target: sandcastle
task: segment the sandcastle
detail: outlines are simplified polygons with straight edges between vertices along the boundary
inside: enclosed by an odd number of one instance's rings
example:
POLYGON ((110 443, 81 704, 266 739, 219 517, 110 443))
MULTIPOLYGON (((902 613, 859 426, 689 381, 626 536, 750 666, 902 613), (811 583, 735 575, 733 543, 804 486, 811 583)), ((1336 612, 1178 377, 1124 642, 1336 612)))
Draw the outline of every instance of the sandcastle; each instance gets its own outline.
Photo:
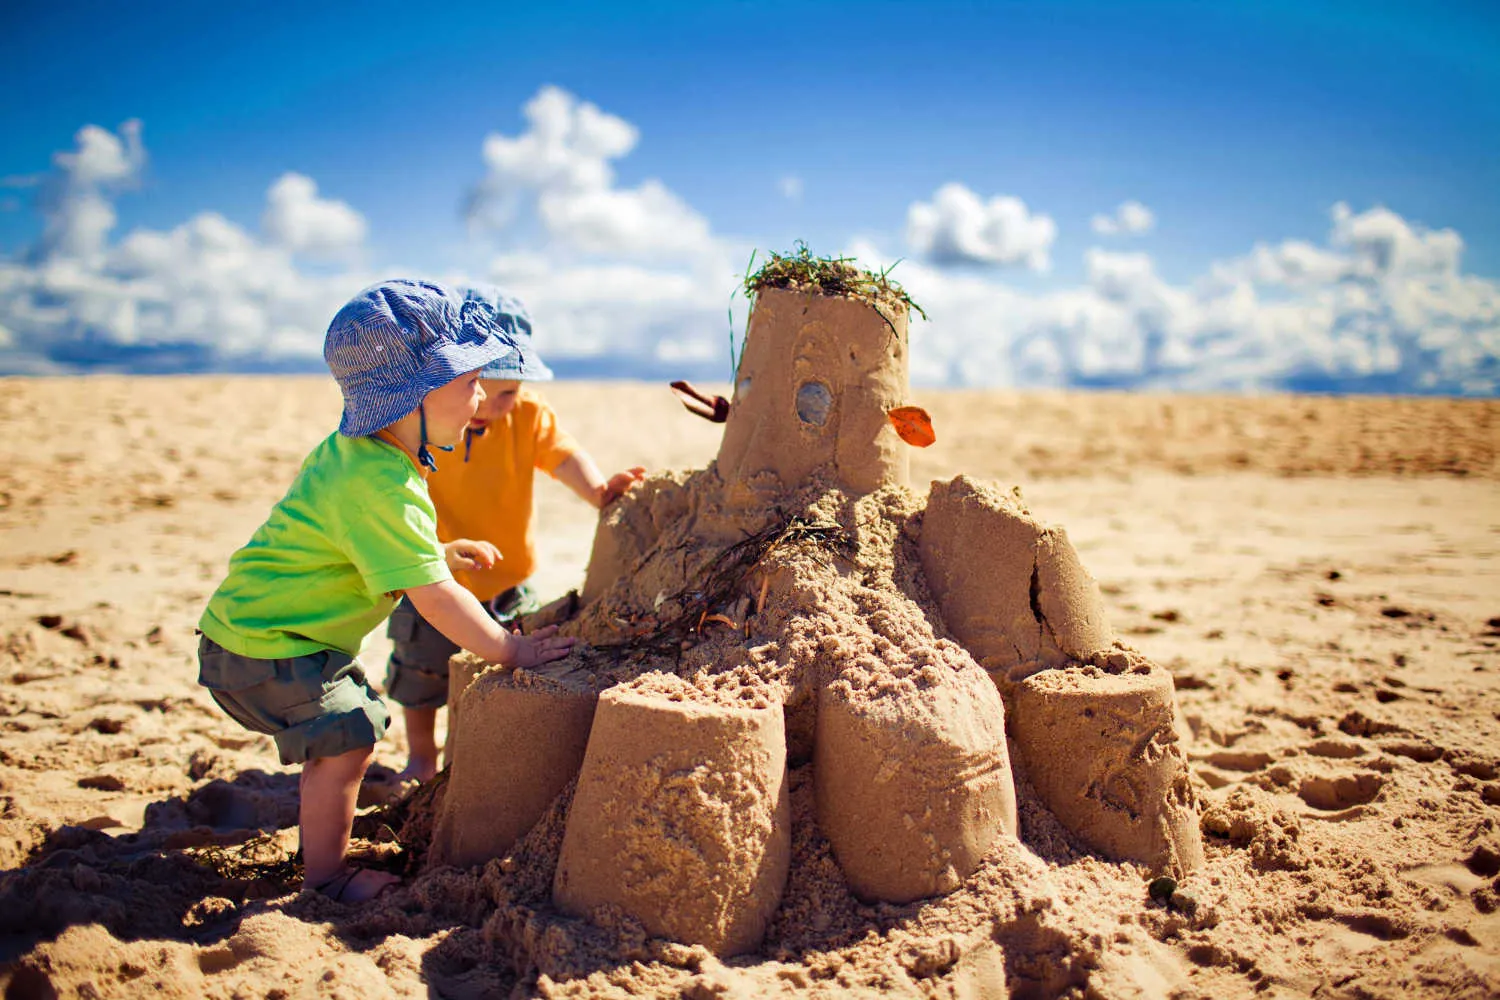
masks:
POLYGON ((909 452, 887 414, 908 401, 908 299, 886 278, 803 254, 773 260, 746 283, 755 296, 721 448, 708 469, 655 474, 602 514, 581 595, 567 603, 564 630, 590 644, 566 660, 538 670, 505 670, 460 654, 452 670, 449 784, 437 813, 428 863, 470 866, 504 856, 561 795, 571 794, 552 900, 564 914, 587 919, 614 907, 654 934, 731 955, 755 950, 783 894, 791 856, 787 766, 813 763, 816 821, 852 890, 865 900, 902 903, 951 892, 993 851, 1018 851, 1015 770, 1081 845, 1106 857, 1182 874, 1202 862, 1196 799, 1179 738, 1171 675, 1113 639, 1096 588, 1061 529, 1045 526, 1011 493, 961 476, 916 495, 908 485, 909 452))

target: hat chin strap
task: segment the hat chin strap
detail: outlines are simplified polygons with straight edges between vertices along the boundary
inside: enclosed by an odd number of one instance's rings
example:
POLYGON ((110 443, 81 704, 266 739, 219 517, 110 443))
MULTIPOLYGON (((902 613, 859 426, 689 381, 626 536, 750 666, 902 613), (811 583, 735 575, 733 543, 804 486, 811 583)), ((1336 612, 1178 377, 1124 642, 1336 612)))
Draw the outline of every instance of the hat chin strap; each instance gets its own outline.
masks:
POLYGON ((483 427, 476 429, 471 427, 465 429, 464 444, 464 462, 467 463, 470 458, 472 445, 474 438, 482 436, 486 433, 488 427, 483 427))
MULTIPOLYGON (((430 471, 437 471, 437 465, 429 449, 425 415, 425 408, 424 404, 419 404, 419 422, 420 442, 417 456, 420 464, 430 471)), ((436 447, 445 452, 451 452, 455 449, 453 445, 436 447)))

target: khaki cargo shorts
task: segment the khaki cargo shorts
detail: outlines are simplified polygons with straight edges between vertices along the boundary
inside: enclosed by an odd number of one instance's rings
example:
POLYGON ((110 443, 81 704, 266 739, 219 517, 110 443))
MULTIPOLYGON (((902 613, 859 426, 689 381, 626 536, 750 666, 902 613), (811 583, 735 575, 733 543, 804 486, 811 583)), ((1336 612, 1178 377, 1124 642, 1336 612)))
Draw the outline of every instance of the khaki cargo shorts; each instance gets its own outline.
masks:
MULTIPOLYGON (((460 649, 421 616, 409 600, 403 599, 389 619, 386 633, 393 643, 385 684, 386 695, 402 706, 417 709, 437 709, 447 704, 449 661, 460 649)), ((536 610, 540 605, 533 588, 523 583, 502 593, 485 605, 491 616, 503 625, 520 615, 536 610)))
POLYGON ((358 660, 338 651, 328 650, 289 659, 259 659, 232 653, 203 635, 199 644, 200 684, 208 689, 217 704, 245 729, 273 735, 283 764, 303 763, 311 758, 337 756, 350 751, 375 745, 384 736, 390 721, 389 711, 366 679, 358 660))

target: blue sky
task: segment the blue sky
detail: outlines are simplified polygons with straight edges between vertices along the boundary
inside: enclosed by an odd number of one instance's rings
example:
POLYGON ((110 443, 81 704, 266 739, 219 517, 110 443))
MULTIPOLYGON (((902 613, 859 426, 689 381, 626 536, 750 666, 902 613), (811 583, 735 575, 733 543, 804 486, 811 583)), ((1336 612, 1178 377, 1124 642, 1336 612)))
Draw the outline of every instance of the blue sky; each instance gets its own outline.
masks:
MULTIPOLYGON (((214 212, 264 246, 268 188, 289 171, 312 179, 319 199, 344 204, 365 222, 357 247, 341 263, 350 282, 395 268, 536 287, 538 319, 557 317, 559 357, 601 361, 650 349, 656 362, 626 373, 706 364, 707 300, 727 298, 742 251, 805 239, 816 249, 913 260, 896 272, 940 306, 928 333, 935 362, 917 374, 932 381, 1260 388, 1293 385, 1493 393, 1497 369, 1493 282, 1500 270, 1500 10, 1486 3, 614 4, 332 5, 84 4, 12 3, 0 51, 2 129, 0 253, 31 268, 0 289, 0 329, 9 330, 9 370, 47 370, 58 339, 71 339, 68 366, 119 331, 89 329, 97 304, 73 304, 65 328, 36 319, 59 294, 36 262, 45 222, 23 180, 52 173, 82 127, 141 122, 142 163, 101 190, 117 217, 90 273, 114 280, 123 265, 105 258, 133 231, 167 232, 214 212), (465 198, 486 178, 485 136, 524 136, 528 101, 549 86, 634 128, 634 144, 610 160, 610 191, 636 192, 657 181, 709 234, 671 260, 627 240, 579 248, 527 211, 498 225, 464 217, 465 198), (664 272, 696 283, 674 306, 634 315, 627 353, 606 345, 564 289, 605 267, 618 277, 664 272), (1256 247, 1312 246, 1337 255, 1319 288, 1242 264, 1256 247), (961 185, 974 199, 950 199, 935 229, 913 240, 913 205, 935 204, 944 185, 961 185), (1090 223, 1128 201, 1149 209, 1150 226, 1106 235, 1090 223), (1444 259, 1399 275, 1379 270, 1382 255, 1403 244, 1444 259), (1222 320, 1226 281, 1252 284, 1258 312, 1222 320), (1002 196, 1022 203, 1029 237, 985 205, 1002 196), (1412 297, 1458 303, 1440 316, 1411 314, 1412 297), (1453 231, 1462 252, 1439 253, 1430 237, 1453 231), (1225 323, 1247 344, 1226 365, 1225 323), (1021 258, 1000 248, 1018 238, 1044 251, 1021 258), (1308 305, 1301 319, 1271 308, 1289 298, 1308 305), (1338 296, 1338 320, 1306 322, 1338 296), (1200 287, 1216 266, 1241 276, 1200 287), (1374 314, 1397 317, 1385 331, 1368 332, 1374 314), (1379 289, 1346 302, 1350 281, 1379 289), (496 260, 528 253, 522 273, 496 260), (1297 335, 1314 338, 1294 351, 1279 345, 1297 335), (997 377, 966 374, 977 358, 997 377), (1124 350, 1135 365, 1102 363, 1124 350)), ((154 334, 133 326, 136 345, 189 339, 231 368, 250 342, 221 343, 180 317, 154 334)), ((330 265, 286 245, 292 274, 340 288, 330 265)), ((491 177, 495 191, 520 182, 508 173, 491 177)))

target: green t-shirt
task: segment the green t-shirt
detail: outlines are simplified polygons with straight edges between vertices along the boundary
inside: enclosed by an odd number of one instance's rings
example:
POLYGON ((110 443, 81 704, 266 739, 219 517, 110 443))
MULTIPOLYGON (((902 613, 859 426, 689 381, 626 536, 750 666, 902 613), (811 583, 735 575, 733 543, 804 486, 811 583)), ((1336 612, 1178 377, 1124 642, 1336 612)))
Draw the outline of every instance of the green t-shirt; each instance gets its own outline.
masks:
POLYGON ((398 447, 372 437, 348 438, 335 433, 321 442, 305 460, 289 490, 248 543, 231 557, 228 575, 212 597, 198 626, 209 638, 231 652, 259 659, 292 658, 330 648, 356 656, 365 636, 389 616, 396 603, 394 593, 451 578, 436 531, 436 513, 423 478, 409 457, 398 447))

